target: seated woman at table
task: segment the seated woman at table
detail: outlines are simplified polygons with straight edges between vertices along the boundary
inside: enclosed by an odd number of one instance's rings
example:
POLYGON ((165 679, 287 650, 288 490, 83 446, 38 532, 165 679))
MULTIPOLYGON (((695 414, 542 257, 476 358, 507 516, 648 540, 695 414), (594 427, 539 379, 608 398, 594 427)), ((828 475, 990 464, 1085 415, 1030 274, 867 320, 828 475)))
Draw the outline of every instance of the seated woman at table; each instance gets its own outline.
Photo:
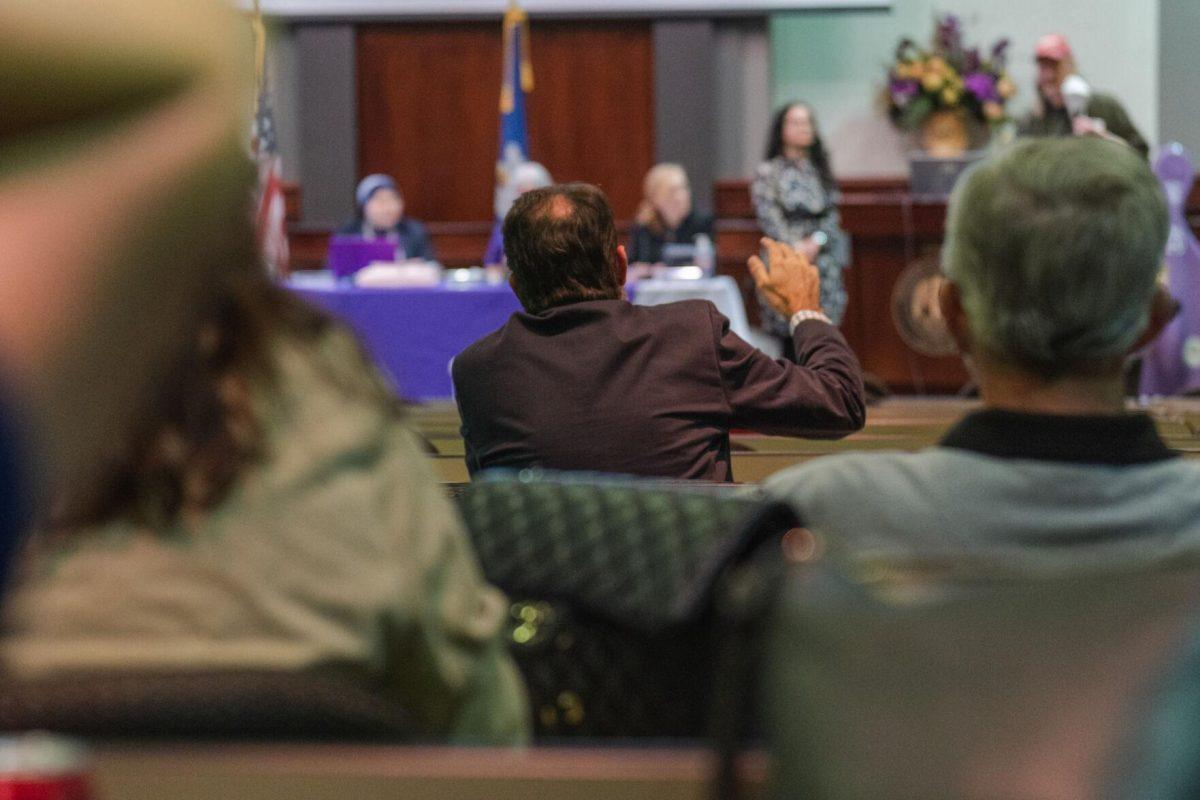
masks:
POLYGON ((711 216, 698 213, 693 207, 689 180, 683 167, 674 163, 661 163, 651 168, 644 179, 644 198, 637 211, 634 224, 631 229, 627 255, 631 264, 659 264, 664 262, 664 244, 693 244, 698 235, 703 234, 712 239, 713 221, 711 216))
POLYGON ((15 576, 0 642, 0 672, 14 678, 67 677, 85 672, 295 671, 333 669, 378 687, 410 713, 423 739, 515 745, 526 740, 528 725, 524 688, 500 636, 508 607, 502 595, 483 581, 466 533, 400 412, 351 335, 261 275, 247 229, 243 267, 213 290, 216 298, 191 332, 190 345, 135 435, 112 444, 105 486, 86 496, 61 496, 51 519, 32 534, 15 576))
POLYGON ((397 243, 397 261, 411 260, 436 261, 436 256, 426 228, 419 220, 404 216, 404 200, 394 179, 385 174, 372 174, 362 179, 357 186, 355 196, 358 215, 340 230, 340 234, 359 235, 367 239, 384 239, 397 243))
MULTIPOLYGON (((789 243, 805 255, 817 268, 820 275, 820 297, 822 310, 836 324, 841 322, 847 300, 842 274, 849 261, 849 239, 841 227, 837 204, 839 197, 836 185, 812 110, 804 103, 792 102, 779 109, 772 124, 765 161, 759 164, 750 190, 759 225, 766 236, 789 243)), ((790 341, 788 321, 763 306, 763 325, 785 341, 790 341)))

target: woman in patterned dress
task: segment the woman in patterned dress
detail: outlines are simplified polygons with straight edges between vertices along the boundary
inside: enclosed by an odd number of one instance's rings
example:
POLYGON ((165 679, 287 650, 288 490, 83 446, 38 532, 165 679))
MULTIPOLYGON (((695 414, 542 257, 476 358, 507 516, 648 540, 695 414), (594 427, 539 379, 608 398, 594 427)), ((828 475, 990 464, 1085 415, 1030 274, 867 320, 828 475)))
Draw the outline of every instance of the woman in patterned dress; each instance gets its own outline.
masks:
MULTIPOLYGON (((841 227, 837 208, 838 192, 812 111, 805 103, 791 102, 777 112, 773 122, 765 160, 757 168, 751 191, 759 225, 766 236, 789 243, 807 256, 818 269, 821 282, 820 295, 823 309, 836 325, 844 314, 847 298, 842 279, 842 271, 849 263, 849 239, 841 227)), ((765 306, 763 312, 764 327, 790 342, 787 322, 765 306)))

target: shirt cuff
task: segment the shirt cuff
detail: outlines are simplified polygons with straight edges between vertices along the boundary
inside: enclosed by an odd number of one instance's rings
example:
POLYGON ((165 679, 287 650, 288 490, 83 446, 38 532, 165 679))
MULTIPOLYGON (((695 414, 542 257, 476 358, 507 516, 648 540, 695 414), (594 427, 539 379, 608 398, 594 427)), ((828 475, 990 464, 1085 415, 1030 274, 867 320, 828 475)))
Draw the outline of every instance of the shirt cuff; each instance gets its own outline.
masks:
POLYGON ((832 325, 832 321, 823 311, 817 310, 801 310, 792 315, 789 321, 789 333, 794 335, 796 327, 802 322, 808 320, 819 320, 832 325))

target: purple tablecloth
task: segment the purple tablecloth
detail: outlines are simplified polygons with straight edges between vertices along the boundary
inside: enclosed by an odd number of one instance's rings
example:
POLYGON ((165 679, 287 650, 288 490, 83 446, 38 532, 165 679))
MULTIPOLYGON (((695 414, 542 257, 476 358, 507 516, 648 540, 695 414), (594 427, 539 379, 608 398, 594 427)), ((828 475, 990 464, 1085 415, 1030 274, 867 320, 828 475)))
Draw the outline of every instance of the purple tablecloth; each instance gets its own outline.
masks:
POLYGON ((432 288, 393 289, 321 286, 292 283, 287 286, 306 300, 338 317, 356 331, 380 368, 403 397, 414 400, 448 399, 452 394, 449 366, 453 357, 479 338, 499 328, 520 305, 508 285, 485 285, 462 289, 432 288))

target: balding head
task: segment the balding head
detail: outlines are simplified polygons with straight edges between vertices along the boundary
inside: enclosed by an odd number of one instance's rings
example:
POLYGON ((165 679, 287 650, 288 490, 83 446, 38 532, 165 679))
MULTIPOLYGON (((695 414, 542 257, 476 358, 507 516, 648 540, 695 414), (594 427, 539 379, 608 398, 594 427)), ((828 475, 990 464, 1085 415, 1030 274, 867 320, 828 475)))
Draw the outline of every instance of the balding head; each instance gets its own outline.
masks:
POLYGON ((504 247, 515 291, 526 311, 535 314, 558 305, 588 300, 617 299, 622 296, 616 234, 611 207, 602 191, 589 184, 573 183, 532 190, 522 195, 515 201, 504 222, 504 247))

